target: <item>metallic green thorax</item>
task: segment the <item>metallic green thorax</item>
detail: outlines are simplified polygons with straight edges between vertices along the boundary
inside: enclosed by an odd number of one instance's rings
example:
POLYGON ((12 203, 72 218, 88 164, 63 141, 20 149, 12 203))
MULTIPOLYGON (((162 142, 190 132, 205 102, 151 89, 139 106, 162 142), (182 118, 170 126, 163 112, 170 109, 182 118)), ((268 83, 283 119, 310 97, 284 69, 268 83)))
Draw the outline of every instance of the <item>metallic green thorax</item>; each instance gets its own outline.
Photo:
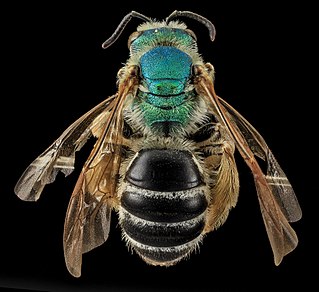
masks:
POLYGON ((141 54, 139 62, 141 77, 141 85, 135 102, 133 106, 137 106, 142 111, 145 123, 149 127, 161 127, 165 123, 165 128, 178 125, 185 126, 190 118, 194 103, 193 98, 195 95, 189 86, 191 76, 192 60, 191 56, 184 51, 183 48, 194 47, 196 44, 194 40, 185 30, 165 27, 160 28, 145 30, 131 45, 131 52, 141 54))

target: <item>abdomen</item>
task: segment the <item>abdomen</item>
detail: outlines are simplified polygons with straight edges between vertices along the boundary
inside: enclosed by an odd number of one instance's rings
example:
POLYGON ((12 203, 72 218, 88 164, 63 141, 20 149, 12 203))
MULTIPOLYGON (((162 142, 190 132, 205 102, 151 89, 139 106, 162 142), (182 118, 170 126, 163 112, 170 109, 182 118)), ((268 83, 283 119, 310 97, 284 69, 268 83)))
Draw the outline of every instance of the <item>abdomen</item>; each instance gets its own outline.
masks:
POLYGON ((200 172, 192 154, 187 151, 171 149, 142 149, 133 159, 125 175, 126 186, 121 197, 121 206, 119 211, 120 223, 124 237, 132 248, 147 262, 154 265, 170 265, 174 264, 194 250, 201 240, 205 222, 205 216, 208 203, 203 190, 203 181, 200 172))

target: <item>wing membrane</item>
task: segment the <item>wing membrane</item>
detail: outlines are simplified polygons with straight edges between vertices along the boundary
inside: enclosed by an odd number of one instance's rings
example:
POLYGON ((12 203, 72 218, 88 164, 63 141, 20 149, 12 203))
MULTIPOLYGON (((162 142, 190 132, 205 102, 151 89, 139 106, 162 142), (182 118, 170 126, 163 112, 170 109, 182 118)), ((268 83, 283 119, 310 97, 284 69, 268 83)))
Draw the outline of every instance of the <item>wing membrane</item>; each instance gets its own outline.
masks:
POLYGON ((66 264, 69 271, 73 276, 77 277, 81 276, 82 254, 89 251, 102 244, 107 240, 110 228, 111 204, 100 197, 96 197, 87 192, 86 189, 85 177, 83 173, 81 173, 73 193, 70 200, 66 216, 64 231, 64 252, 66 264))
POLYGON ((118 176, 121 160, 121 156, 123 137, 123 106, 125 101, 131 96, 135 95, 137 79, 132 77, 132 73, 127 75, 129 76, 120 83, 118 94, 112 103, 110 111, 102 127, 93 129, 93 133, 97 131, 99 137, 91 153, 82 170, 74 190, 68 208, 64 228, 64 253, 67 267, 69 271, 73 276, 77 277, 81 276, 82 254, 91 250, 100 245, 106 241, 109 233, 111 212, 112 208, 118 205, 116 194, 118 176))
POLYGON ((298 221, 301 217, 301 210, 291 186, 281 168, 275 159, 261 135, 235 110, 218 96, 215 92, 212 79, 208 71, 199 65, 196 69, 198 75, 196 80, 197 90, 203 96, 211 110, 219 122, 223 125, 235 142, 238 150, 251 170, 254 176, 257 193, 263 219, 274 256, 275 264, 279 265, 283 257, 293 250, 298 245, 298 239, 296 234, 287 221, 298 221), (266 176, 262 171, 256 159, 255 155, 266 161, 268 166, 266 176))
POLYGON ((255 155, 267 162, 267 175, 266 177, 268 184, 272 190, 272 192, 285 216, 289 222, 293 222, 297 221, 301 218, 302 214, 298 201, 291 184, 263 138, 251 124, 247 120, 225 101, 219 97, 218 98, 224 108, 223 112, 229 117, 233 124, 236 124, 241 133, 243 134, 249 147, 255 155))
POLYGON ((295 249, 298 244, 298 240, 297 236, 295 232, 289 224, 286 218, 281 211, 280 207, 278 205, 268 184, 262 179, 255 178, 255 183, 256 187, 261 211, 267 234, 273 251, 275 264, 278 265, 282 262, 283 257, 295 249))
POLYGON ((38 200, 45 185, 54 181, 58 172, 60 171, 66 175, 68 175, 74 170, 75 152, 80 150, 87 140, 94 132, 98 132, 97 128, 101 125, 93 122, 95 119, 104 112, 109 107, 115 96, 111 96, 99 104, 81 117, 65 130, 60 137, 37 158, 32 162, 22 175, 16 185, 14 190, 16 194, 20 199, 28 201, 34 201, 38 200))

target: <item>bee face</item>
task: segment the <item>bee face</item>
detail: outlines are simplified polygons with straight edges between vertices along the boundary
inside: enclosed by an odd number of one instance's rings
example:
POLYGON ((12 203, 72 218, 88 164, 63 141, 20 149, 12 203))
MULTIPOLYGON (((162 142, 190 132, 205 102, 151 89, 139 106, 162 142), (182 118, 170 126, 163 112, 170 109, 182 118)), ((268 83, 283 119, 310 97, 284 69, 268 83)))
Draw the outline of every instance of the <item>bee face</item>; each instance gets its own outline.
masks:
POLYGON ((276 265, 298 245, 298 238, 289 223, 301 219, 301 210, 291 185, 263 138, 254 127, 231 106, 216 94, 214 88, 214 71, 211 63, 204 63, 197 50, 196 37, 183 23, 171 21, 177 17, 187 17, 195 19, 206 26, 211 40, 216 36, 213 24, 204 17, 188 11, 174 11, 164 22, 156 22, 134 11, 124 17, 112 36, 103 45, 104 49, 114 43, 132 16, 145 21, 129 39, 130 57, 118 75, 118 91, 85 114, 66 129, 58 139, 30 164, 17 183, 14 191, 21 200, 34 201, 38 200, 46 184, 53 182, 59 170, 67 175, 73 171, 75 155, 92 135, 97 139, 94 147, 83 167, 70 199, 65 221, 63 242, 66 264, 70 273, 77 278, 81 275, 82 255, 107 241, 110 229, 111 211, 117 211, 124 240, 144 261, 153 265, 169 266, 175 264, 196 249, 206 233, 213 231, 224 223, 230 211, 237 203, 239 188, 238 174, 234 156, 235 149, 239 152, 253 173, 260 207, 276 265), (257 159, 264 160, 268 166, 265 174, 259 166, 257 159))

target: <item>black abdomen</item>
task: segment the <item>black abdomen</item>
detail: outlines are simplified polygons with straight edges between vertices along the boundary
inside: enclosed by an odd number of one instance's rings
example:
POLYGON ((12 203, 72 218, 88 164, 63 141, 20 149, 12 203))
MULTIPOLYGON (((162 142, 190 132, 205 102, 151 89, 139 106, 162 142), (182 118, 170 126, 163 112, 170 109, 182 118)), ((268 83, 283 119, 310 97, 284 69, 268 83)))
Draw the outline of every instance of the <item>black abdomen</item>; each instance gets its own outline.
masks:
POLYGON ((144 149, 138 153, 138 155, 132 163, 126 174, 126 180, 132 184, 138 187, 149 190, 166 192, 175 191, 179 191, 196 187, 202 183, 200 174, 198 169, 193 160, 190 152, 172 149, 144 149))
POLYGON ((143 149, 136 157, 130 165, 125 178, 128 183, 126 190, 122 193, 120 219, 122 229, 125 237, 136 252, 149 263, 163 265, 170 265, 182 258, 195 248, 199 241, 205 224, 204 216, 207 206, 207 201, 204 193, 201 189, 202 181, 200 172, 190 152, 170 149, 143 149))

